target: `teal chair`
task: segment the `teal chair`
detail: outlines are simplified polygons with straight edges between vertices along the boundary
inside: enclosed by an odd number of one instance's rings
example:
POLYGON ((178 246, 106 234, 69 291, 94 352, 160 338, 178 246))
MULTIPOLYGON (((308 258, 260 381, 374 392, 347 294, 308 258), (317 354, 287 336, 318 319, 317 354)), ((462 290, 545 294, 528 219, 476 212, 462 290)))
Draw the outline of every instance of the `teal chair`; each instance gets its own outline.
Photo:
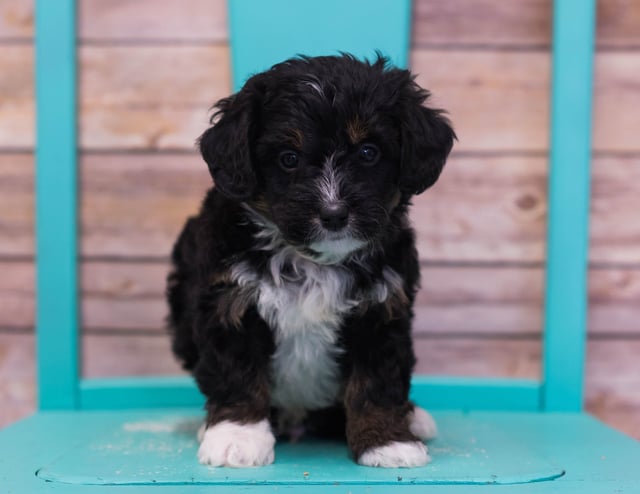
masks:
MULTIPOLYGON (((39 410, 35 415, 0 432, 0 493, 74 492, 140 492, 185 493, 206 492, 387 493, 394 489, 399 492, 482 493, 492 492, 579 493, 640 492, 640 444, 605 426, 583 412, 587 256, 594 0, 556 0, 554 9, 552 106, 547 279, 546 285, 543 376, 540 381, 415 377, 412 393, 414 401, 434 411, 442 435, 429 444, 433 463, 417 469, 376 469, 354 465, 342 443, 310 442, 277 445, 275 465, 251 469, 212 469, 197 464, 195 432, 202 417, 202 398, 189 378, 80 379, 79 370, 77 260, 75 4, 73 0, 38 0, 36 14, 37 134, 37 336, 39 410)), ((410 20, 409 0, 327 0, 311 2, 283 0, 235 0, 229 3, 235 85, 237 89, 248 74, 299 51, 312 54, 342 50, 372 56, 372 45, 391 55, 397 65, 406 65, 410 20), (355 20, 361 22, 367 33, 352 38, 355 20), (324 31, 332 25, 331 37, 324 31)))

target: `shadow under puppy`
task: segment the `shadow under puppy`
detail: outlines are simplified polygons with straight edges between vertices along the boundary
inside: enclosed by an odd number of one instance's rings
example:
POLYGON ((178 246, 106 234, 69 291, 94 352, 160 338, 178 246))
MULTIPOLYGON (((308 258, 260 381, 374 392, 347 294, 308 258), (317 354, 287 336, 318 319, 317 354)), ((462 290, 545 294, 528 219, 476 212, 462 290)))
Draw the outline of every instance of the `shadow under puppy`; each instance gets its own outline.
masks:
POLYGON ((218 102, 211 126, 200 138, 200 150, 216 183, 204 200, 200 213, 187 221, 172 253, 174 268, 168 279, 169 320, 175 354, 192 373, 206 400, 207 419, 200 435, 199 461, 214 466, 262 466, 274 462, 274 435, 303 427, 318 433, 344 433, 355 461, 367 466, 406 467, 425 465, 430 460, 422 440, 435 435, 435 424, 429 414, 408 401, 410 379, 415 361, 411 336, 412 306, 419 283, 419 266, 414 237, 407 215, 410 199, 436 182, 456 136, 441 111, 423 106, 430 93, 418 86, 409 71, 392 68, 383 57, 370 64, 345 55, 336 57, 294 58, 250 78, 240 92, 218 102))

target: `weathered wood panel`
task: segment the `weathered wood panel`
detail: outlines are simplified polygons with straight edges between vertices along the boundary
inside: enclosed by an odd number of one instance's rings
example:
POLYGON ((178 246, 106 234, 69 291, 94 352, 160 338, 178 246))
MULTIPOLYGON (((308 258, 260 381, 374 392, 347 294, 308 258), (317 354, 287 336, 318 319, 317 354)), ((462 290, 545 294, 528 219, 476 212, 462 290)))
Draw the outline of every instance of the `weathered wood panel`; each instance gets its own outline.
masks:
POLYGON ((509 51, 474 51, 458 50, 445 52, 436 50, 413 50, 411 58, 411 68, 417 75, 417 83, 433 92, 432 105, 446 109, 454 125, 459 141, 456 145, 457 151, 515 150, 532 152, 545 150, 548 145, 548 107, 550 60, 548 53, 509 51))
MULTIPOLYGON (((416 339, 415 350, 418 357, 416 372, 441 375, 508 376, 526 378, 537 378, 540 367, 539 361, 540 347, 539 342, 524 340, 499 340, 456 339, 438 340, 416 339)), ((124 337, 92 334, 83 337, 83 348, 85 359, 85 376, 159 375, 170 375, 182 372, 171 353, 168 339, 163 337, 145 336, 124 337), (119 358, 108 358, 109 353, 119 358)))
MULTIPOLYGON (((595 157, 592 169, 592 196, 590 230, 590 259, 595 262, 612 263, 613 262, 640 264, 640 155, 625 158, 595 157)), ((637 103, 640 103, 640 85, 637 91, 637 103)))
MULTIPOLYGON (((230 92, 228 49, 223 46, 177 45, 161 46, 92 46, 80 48, 80 143, 84 149, 192 149, 194 140, 206 126, 207 110, 213 102, 230 92)), ((549 58, 546 53, 511 50, 489 51, 457 50, 448 51, 421 49, 412 52, 412 64, 420 83, 434 91, 433 104, 448 109, 459 136, 458 151, 497 151, 544 152, 548 143, 548 110, 549 58)), ((604 52, 596 58, 594 144, 595 150, 637 152, 640 148, 636 130, 640 124, 640 116, 636 110, 640 52, 604 52)), ((12 74, 2 80, 2 94, 6 102, 0 106, 0 121, 7 122, 7 131, 0 134, 0 148, 28 147, 33 145, 32 50, 29 46, 7 45, 0 63, 1 72, 12 74)))
POLYGON ((31 153, 14 154, 0 154, 0 256, 32 256, 34 251, 33 237, 34 211, 33 179, 34 175, 33 164, 33 157, 31 153))
POLYGON ((33 63, 34 50, 31 45, 12 44, 8 45, 0 45, 1 52, 0 61, 0 72, 2 76, 0 80, 0 149, 5 148, 12 149, 29 148, 33 146, 35 106, 34 101, 33 63))
MULTIPOLYGON (((538 335, 542 326, 542 294, 543 272, 541 268, 445 266, 429 266, 423 267, 422 289, 417 296, 415 328, 416 334, 431 335, 467 334, 472 335, 538 335)), ((81 285, 83 290, 82 320, 85 330, 119 331, 147 331, 151 333, 162 331, 167 310, 164 298, 165 279, 169 268, 165 262, 134 263, 130 262, 107 262, 91 261, 81 265, 81 285)), ((589 294, 590 298, 589 329, 591 334, 640 334, 640 268, 594 269, 590 271, 589 294)), ((32 262, 0 262, 0 270, 4 273, 0 280, 0 328, 33 328, 34 295, 32 262)))
POLYGON ((0 331, 0 427, 8 424, 31 413, 35 407, 35 380, 34 357, 34 342, 32 334, 6 333, 0 331))
POLYGON ((84 0, 79 2, 79 36, 84 41, 90 42, 95 40, 124 41, 136 41, 161 40, 165 42, 226 42, 228 38, 227 23, 227 0, 164 0, 160 3, 156 0, 117 1, 109 0, 84 0))
MULTIPOLYGON (((415 0, 413 12, 413 41, 415 45, 461 46, 476 45, 495 48, 507 46, 530 47, 546 47, 550 44, 551 21, 551 0, 520 0, 516 3, 496 0, 415 0)), ((84 41, 116 42, 126 40, 167 42, 172 41, 220 42, 228 39, 225 0, 166 0, 159 4, 153 0, 138 0, 134 2, 107 0, 80 0, 79 5, 79 37, 84 41)), ((598 47, 640 47, 640 0, 603 0, 598 2, 597 43, 598 47)), ((0 0, 0 39, 13 37, 30 38, 33 34, 33 0, 0 0)))
POLYGON ((461 260, 468 261, 491 261, 500 260, 538 262, 544 259, 546 218, 546 159, 517 156, 472 157, 453 155, 446 167, 440 181, 431 189, 415 199, 412 214, 417 232, 418 247, 422 257, 432 262, 461 260))
POLYGON ((413 6, 413 44, 418 45, 429 45, 452 46, 461 45, 502 46, 548 46, 550 42, 552 9, 550 0, 527 0, 515 2, 505 2, 490 0, 460 0, 448 1, 416 0, 413 6))
MULTIPOLYGON (((412 214, 417 228, 419 252, 428 262, 543 262, 545 253, 546 203, 546 161, 542 158, 515 156, 475 156, 453 155, 438 185, 416 199, 412 214)), ((202 198, 211 181, 205 165, 195 153, 129 154, 85 154, 81 161, 81 218, 82 228, 81 249, 85 257, 136 257, 166 259, 176 237, 186 218, 197 211, 202 198)), ((634 157, 599 157, 594 160, 590 259, 596 263, 640 264, 640 223, 636 216, 640 208, 640 162, 634 157)), ((33 160, 30 154, 0 154, 0 256, 33 256, 33 160)))
MULTIPOLYGON (((416 199, 412 214, 417 231, 418 246, 422 256, 431 262, 482 261, 543 262, 545 254, 546 202, 546 164, 544 159, 520 157, 473 157, 453 156, 440 183, 416 199)), ((211 184, 206 168, 198 156, 160 155, 130 157, 97 155, 83 160, 83 253, 92 256, 166 256, 187 216, 196 212, 204 192, 211 184)), ((636 193, 640 182, 640 163, 634 158, 603 158, 595 159, 591 235, 591 261, 599 262, 640 263, 640 225, 636 213, 640 208, 640 195, 636 193)))
POLYGON ((597 40, 598 46, 612 48, 632 48, 636 49, 640 48, 640 15, 640 0, 601 0, 597 2, 597 40))
POLYGON ((126 148, 131 149, 165 149, 170 148, 193 149, 195 141, 208 124, 208 110, 215 101, 230 93, 229 51, 225 46, 187 46, 173 45, 157 47, 127 46, 86 46, 79 49, 81 65, 79 88, 80 108, 80 140, 82 148, 95 149, 126 148))
POLYGON ((0 295, 0 329, 12 328, 33 329, 35 316, 35 287, 34 264, 29 261, 0 261, 0 295))
POLYGON ((157 154, 142 156, 110 155, 94 155, 82 160, 82 187, 84 192, 81 210, 82 230, 81 249, 85 256, 138 256, 168 258, 174 241, 188 216, 196 213, 207 189, 211 186, 212 181, 205 164, 197 154, 157 154))
POLYGON ((30 39, 33 35, 33 25, 34 19, 33 4, 33 0, 0 0, 0 42, 9 39, 30 39))
MULTIPOLYGON (((414 45, 435 45, 451 47, 463 45, 484 47, 490 49, 501 47, 549 47, 551 40, 552 10, 552 0, 522 0, 515 2, 509 2, 490 0, 459 0, 449 1, 417 0, 414 4, 414 45)), ((640 0, 602 0, 597 2, 597 37, 596 42, 598 48, 624 48, 640 46, 640 0)))

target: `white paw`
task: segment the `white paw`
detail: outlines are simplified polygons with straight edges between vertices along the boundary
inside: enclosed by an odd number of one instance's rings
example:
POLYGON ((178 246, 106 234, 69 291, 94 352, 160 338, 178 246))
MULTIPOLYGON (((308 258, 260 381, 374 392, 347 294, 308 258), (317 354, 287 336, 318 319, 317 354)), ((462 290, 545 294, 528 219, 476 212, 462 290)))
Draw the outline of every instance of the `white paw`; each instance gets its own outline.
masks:
POLYGON ((416 467, 426 465, 430 460, 426 447, 422 442, 414 441, 409 442, 392 442, 384 446, 371 449, 362 454, 358 461, 359 464, 367 466, 392 468, 405 467, 416 467))
POLYGON ((413 411, 408 414, 410 431, 417 437, 423 440, 427 440, 435 438, 437 435, 437 427, 434 419, 427 411, 422 408, 415 406, 413 411))
POLYGON ((266 419, 259 422, 250 424, 240 424, 229 421, 223 421, 206 429, 201 436, 201 442, 198 453, 200 463, 213 466, 244 467, 260 466, 274 463, 274 452, 275 438, 271 431, 269 423, 266 419))

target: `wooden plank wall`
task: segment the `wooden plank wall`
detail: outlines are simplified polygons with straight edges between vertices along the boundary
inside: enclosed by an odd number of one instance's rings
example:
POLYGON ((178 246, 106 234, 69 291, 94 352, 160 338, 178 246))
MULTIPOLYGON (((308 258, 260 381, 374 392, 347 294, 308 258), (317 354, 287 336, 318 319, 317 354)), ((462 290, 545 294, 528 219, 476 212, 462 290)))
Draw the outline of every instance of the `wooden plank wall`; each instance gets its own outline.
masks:
MULTIPOLYGON (((551 0, 415 0, 411 63, 420 83, 434 92, 434 103, 449 110, 460 139, 440 183, 415 202, 414 219, 418 232, 424 280, 417 307, 416 338, 420 372, 531 377, 539 376, 541 312, 545 241, 551 0)), ((165 310, 163 291, 169 249, 186 215, 193 213, 210 181, 205 167, 194 151, 194 140, 206 126, 209 105, 230 92, 229 51, 224 0, 141 0, 135 1, 79 0, 79 19, 82 270, 85 373, 90 376, 177 372, 162 329, 165 310)), ((640 438, 640 111, 640 0, 600 0, 595 81, 594 153, 589 296, 590 300, 587 390, 588 408, 614 426, 640 438)), ((0 272, 0 425, 33 409, 33 142, 33 0, 0 0, 0 272)))

